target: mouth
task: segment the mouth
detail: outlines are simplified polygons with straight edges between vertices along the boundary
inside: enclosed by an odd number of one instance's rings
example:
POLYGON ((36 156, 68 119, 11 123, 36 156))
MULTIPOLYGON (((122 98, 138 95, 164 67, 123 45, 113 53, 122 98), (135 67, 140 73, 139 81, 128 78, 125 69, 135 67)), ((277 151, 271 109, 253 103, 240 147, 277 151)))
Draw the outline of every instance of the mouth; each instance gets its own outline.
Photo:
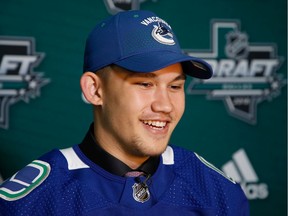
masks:
POLYGON ((143 123, 153 129, 160 130, 165 128, 167 124, 167 121, 155 121, 149 120, 146 120, 142 121, 143 123))

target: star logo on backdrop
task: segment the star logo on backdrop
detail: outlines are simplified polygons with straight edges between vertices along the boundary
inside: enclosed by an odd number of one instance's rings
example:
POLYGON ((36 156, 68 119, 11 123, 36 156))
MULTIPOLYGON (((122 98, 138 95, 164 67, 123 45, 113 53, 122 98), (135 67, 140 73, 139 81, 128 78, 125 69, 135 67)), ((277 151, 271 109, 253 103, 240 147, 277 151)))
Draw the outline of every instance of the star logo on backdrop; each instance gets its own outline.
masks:
POLYGON ((20 101, 29 102, 31 98, 35 98, 40 96, 40 91, 43 86, 49 83, 49 79, 45 78, 43 73, 33 71, 34 67, 36 67, 41 62, 44 57, 44 53, 35 53, 35 42, 33 38, 20 38, 4 37, 0 37, 0 128, 8 129, 9 125, 9 110, 10 106, 20 101))
POLYGON ((221 21, 213 20, 211 27, 212 48, 207 51, 185 50, 189 55, 199 57, 204 59, 212 66, 214 73, 213 77, 208 80, 203 80, 193 79, 190 83, 187 90, 187 94, 206 94, 208 100, 223 100, 229 114, 234 117, 250 124, 257 124, 257 105, 264 101, 271 101, 281 94, 281 90, 286 84, 286 79, 278 72, 285 58, 277 56, 277 48, 276 44, 269 44, 249 43, 247 34, 241 31, 239 21, 221 21))

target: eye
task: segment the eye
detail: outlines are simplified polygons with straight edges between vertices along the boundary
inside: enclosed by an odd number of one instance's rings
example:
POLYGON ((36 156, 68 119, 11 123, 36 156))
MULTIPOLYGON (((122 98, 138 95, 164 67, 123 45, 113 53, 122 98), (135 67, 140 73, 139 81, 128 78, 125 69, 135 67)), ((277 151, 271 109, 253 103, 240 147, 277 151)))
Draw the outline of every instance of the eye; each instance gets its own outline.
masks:
POLYGON ((180 83, 178 84, 172 84, 168 87, 171 89, 177 91, 178 90, 182 90, 184 87, 184 83, 180 83))
POLYGON ((182 89, 182 86, 178 85, 171 85, 170 88, 175 90, 182 89))
POLYGON ((138 85, 144 88, 148 88, 153 86, 154 85, 150 82, 138 82, 140 83, 135 83, 138 85))

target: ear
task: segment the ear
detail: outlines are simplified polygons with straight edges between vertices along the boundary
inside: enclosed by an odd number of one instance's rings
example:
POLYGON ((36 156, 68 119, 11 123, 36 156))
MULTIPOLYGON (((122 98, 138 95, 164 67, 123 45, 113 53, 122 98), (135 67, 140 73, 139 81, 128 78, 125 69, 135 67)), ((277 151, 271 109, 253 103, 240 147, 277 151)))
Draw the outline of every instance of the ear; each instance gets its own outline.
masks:
POLYGON ((101 81, 99 77, 95 73, 91 72, 85 72, 82 76, 80 80, 80 83, 82 91, 84 96, 88 102, 94 105, 102 105, 102 94, 101 81))

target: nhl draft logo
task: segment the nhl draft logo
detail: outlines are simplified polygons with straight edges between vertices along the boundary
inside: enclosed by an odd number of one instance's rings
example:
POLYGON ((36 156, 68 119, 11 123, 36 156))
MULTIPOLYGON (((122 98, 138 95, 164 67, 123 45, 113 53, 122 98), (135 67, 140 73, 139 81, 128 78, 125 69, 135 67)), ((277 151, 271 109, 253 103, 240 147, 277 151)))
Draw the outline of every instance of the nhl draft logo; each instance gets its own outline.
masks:
POLYGON ((22 100, 28 104, 30 98, 34 98, 40 95, 40 88, 45 85, 50 81, 44 78, 42 73, 36 73, 32 70, 40 63, 44 56, 44 54, 39 53, 35 53, 34 47, 35 43, 33 38, 20 38, 4 37, 0 37, 0 109, 0 128, 8 129, 9 125, 9 107, 19 101, 22 100))
POLYGON ((187 90, 187 94, 206 94, 208 99, 213 100, 223 100, 230 115, 250 124, 257 124, 257 105, 266 100, 270 101, 281 94, 281 88, 287 83, 282 74, 277 73, 284 59, 277 56, 277 48, 275 44, 269 44, 249 43, 248 35, 240 30, 240 21, 219 21, 213 20, 211 32, 212 36, 212 50, 204 51, 185 50, 189 55, 199 57, 204 59, 212 66, 214 73, 213 77, 208 80, 203 80, 193 79, 190 83, 187 90))

